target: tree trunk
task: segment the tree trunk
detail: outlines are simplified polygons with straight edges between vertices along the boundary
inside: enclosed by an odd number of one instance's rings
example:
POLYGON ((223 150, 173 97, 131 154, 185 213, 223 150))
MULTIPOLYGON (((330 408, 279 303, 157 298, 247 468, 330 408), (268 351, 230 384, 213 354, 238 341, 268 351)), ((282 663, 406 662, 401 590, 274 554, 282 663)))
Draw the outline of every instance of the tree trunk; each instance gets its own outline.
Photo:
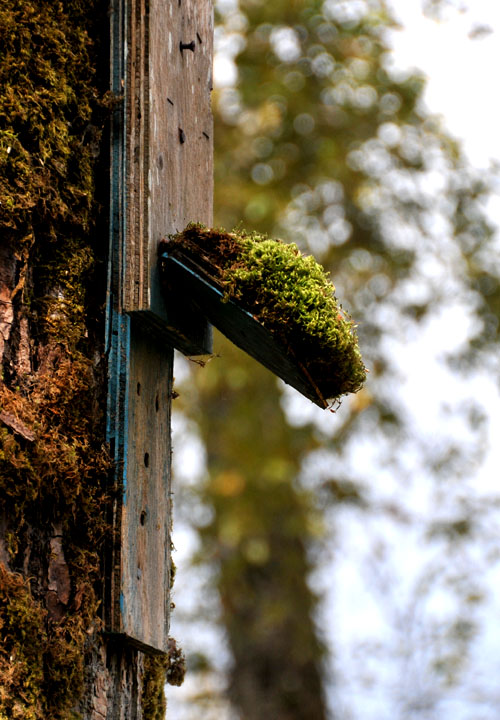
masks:
POLYGON ((109 93, 109 32, 108 3, 102 0, 85 1, 25 0, 1 2, 0 12, 0 166, 0 361, 2 373, 0 392, 0 718, 31 719, 139 720, 163 716, 163 686, 169 656, 153 659, 102 632, 107 548, 117 541, 112 532, 112 508, 118 489, 105 442, 105 418, 107 378, 104 342, 108 237, 107 221, 109 184, 108 119, 116 103, 109 93))
POLYGON ((257 720, 268 717, 274 720, 323 720, 327 716, 321 673, 324 649, 314 624, 316 598, 307 581, 311 568, 305 547, 311 532, 311 502, 307 494, 294 486, 293 480, 299 471, 301 458, 314 441, 310 429, 293 429, 284 420, 275 376, 229 343, 219 341, 220 359, 211 363, 199 374, 200 406, 195 409, 207 450, 210 478, 204 497, 214 510, 213 521, 200 530, 206 549, 215 562, 217 587, 221 601, 221 620, 226 631, 234 662, 229 673, 229 696, 244 720, 257 720))

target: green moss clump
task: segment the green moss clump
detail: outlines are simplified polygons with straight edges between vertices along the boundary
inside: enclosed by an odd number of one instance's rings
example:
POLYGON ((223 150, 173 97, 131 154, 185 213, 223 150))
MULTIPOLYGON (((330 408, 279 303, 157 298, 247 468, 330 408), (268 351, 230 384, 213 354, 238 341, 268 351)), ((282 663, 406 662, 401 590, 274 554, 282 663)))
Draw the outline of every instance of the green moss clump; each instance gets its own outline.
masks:
POLYGON ((63 3, 58 0, 3 0, 0 4, 0 35, 2 42, 0 69, 0 225, 19 241, 31 235, 35 226, 38 235, 47 233, 55 240, 63 223, 84 227, 88 225, 93 196, 93 169, 98 129, 92 122, 93 112, 102 101, 95 87, 95 62, 94 49, 90 36, 102 6, 101 0, 69 0, 63 3))
POLYGON ((2 640, 0 647, 0 720, 28 720, 77 718, 71 709, 81 687, 81 674, 83 670, 83 656, 82 649, 86 636, 85 619, 77 617, 49 629, 47 609, 34 596, 29 582, 19 574, 8 570, 0 563, 0 633, 2 640))
MULTIPOLYGON (((63 349, 56 347, 47 372, 31 385, 29 398, 0 384, 0 409, 7 418, 16 418, 17 433, 4 426, 0 427, 0 516, 7 518, 8 523, 4 541, 11 568, 23 568, 27 546, 47 544, 55 527, 59 527, 63 538, 64 557, 68 571, 67 599, 48 612, 44 604, 44 590, 35 581, 31 590, 19 580, 20 576, 6 571, 0 572, 0 633, 4 647, 26 647, 23 673, 14 660, 9 672, 0 672, 0 719, 19 716, 9 714, 12 698, 23 697, 25 705, 23 718, 69 720, 83 688, 85 652, 90 633, 101 625, 98 616, 101 569, 99 552, 109 531, 105 521, 107 496, 106 487, 111 462, 91 426, 96 416, 93 408, 95 387, 91 365, 81 357, 71 359, 63 349), (9 618, 18 616, 21 599, 26 607, 25 614, 32 626, 28 633, 19 621, 10 622, 9 618), (24 673, 37 679, 36 691, 26 695, 24 673), (35 644, 36 652, 28 652, 30 641, 35 644), (17 595, 11 591, 15 584, 17 595)), ((28 687, 35 688, 33 678, 28 687)))
POLYGON ((0 634, 2 638, 0 645, 0 720, 37 720, 41 715, 41 688, 43 684, 43 647, 46 640, 45 618, 47 613, 32 596, 29 585, 19 574, 10 572, 0 563, 0 634))
POLYGON ((184 681, 186 670, 186 660, 182 649, 174 638, 170 637, 168 640, 168 663, 166 675, 167 683, 174 686, 181 686, 184 681))
POLYGON ((191 224, 181 233, 171 238, 168 247, 171 252, 185 254, 207 273, 215 283, 224 289, 225 297, 240 304, 268 329, 296 360, 314 385, 322 398, 331 400, 360 389, 366 378, 366 370, 362 361, 354 325, 335 297, 335 289, 321 265, 311 256, 303 256, 295 245, 252 233, 207 229, 198 224, 191 224))
POLYGON ((104 447, 104 415, 105 365, 99 361, 103 298, 96 296, 95 285, 104 288, 99 267, 107 249, 96 229, 100 214, 96 184, 100 137, 108 110, 108 61, 100 79, 100 32, 106 35, 108 2, 101 0, 0 0, 0 228, 7 259, 12 259, 17 285, 13 296, 14 322, 3 361, 0 399, 0 517, 6 526, 0 539, 9 570, 0 569, 0 720, 15 718, 30 720, 73 720, 84 683, 85 654, 99 626, 98 609, 101 593, 102 571, 99 553, 109 529, 105 523, 110 462, 104 447), (63 590, 48 592, 52 540, 58 530, 62 550, 63 590), (22 320, 25 364, 20 369, 16 361, 22 320))
POLYGON ((166 708, 166 700, 164 691, 165 683, 176 686, 182 685, 185 676, 186 668, 185 656, 174 638, 168 638, 168 652, 164 655, 158 655, 146 656, 144 660, 144 679, 142 696, 143 720, 164 720, 166 708))

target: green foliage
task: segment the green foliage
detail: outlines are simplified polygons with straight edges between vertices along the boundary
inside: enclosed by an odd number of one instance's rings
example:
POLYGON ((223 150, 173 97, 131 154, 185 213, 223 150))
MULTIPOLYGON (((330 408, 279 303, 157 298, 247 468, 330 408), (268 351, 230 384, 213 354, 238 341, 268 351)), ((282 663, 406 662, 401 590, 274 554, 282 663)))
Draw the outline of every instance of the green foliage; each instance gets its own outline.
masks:
MULTIPOLYGON (((371 180, 353 167, 348 155, 376 135, 376 127, 395 122, 402 126, 420 124, 416 103, 423 85, 423 79, 415 74, 398 82, 389 74, 384 63, 386 49, 381 29, 391 24, 382 2, 373 4, 372 11, 362 15, 358 21, 343 24, 335 20, 321 1, 290 3, 281 0, 266 8, 260 3, 240 2, 240 10, 248 25, 241 32, 243 49, 237 56, 239 80, 235 90, 220 89, 217 99, 218 121, 216 125, 216 205, 218 220, 227 227, 235 226, 244 216, 258 230, 280 235, 280 214, 284 212, 293 194, 305 187, 313 188, 324 180, 335 178, 342 186, 350 201, 346 210, 349 216, 359 213, 358 188, 371 180), (284 37, 293 38, 296 50, 288 55, 279 52, 284 37)), ((419 167, 419 157, 409 158, 397 148, 394 153, 403 167, 419 167)), ((233 18, 228 15, 229 28, 233 18)))
MULTIPOLYGON (((442 213, 456 244, 470 268, 466 282, 472 285, 481 318, 475 343, 477 347, 496 340, 499 326, 495 319, 500 299, 497 284, 489 279, 487 239, 492 234, 484 215, 488 175, 475 176, 456 144, 443 130, 438 119, 425 115, 420 104, 425 79, 417 73, 399 72, 392 66, 386 30, 395 27, 384 1, 378 0, 365 7, 319 0, 291 3, 280 0, 265 8, 264 3, 241 1, 237 10, 224 10, 219 20, 233 47, 238 78, 233 87, 222 87, 215 94, 215 223, 225 227, 235 227, 240 221, 256 231, 296 242, 300 249, 311 251, 331 272, 359 326, 360 339, 366 362, 376 375, 377 363, 372 361, 370 344, 376 343, 384 329, 379 304, 417 270, 416 256, 424 247, 427 213, 442 213), (438 195, 432 191, 432 174, 440 173, 444 181, 438 195)), ((423 301, 417 309, 408 301, 405 315, 423 320, 431 305, 423 301)), ((433 238, 435 254, 445 239, 433 238)), ((405 312, 405 299, 399 304, 405 312)))

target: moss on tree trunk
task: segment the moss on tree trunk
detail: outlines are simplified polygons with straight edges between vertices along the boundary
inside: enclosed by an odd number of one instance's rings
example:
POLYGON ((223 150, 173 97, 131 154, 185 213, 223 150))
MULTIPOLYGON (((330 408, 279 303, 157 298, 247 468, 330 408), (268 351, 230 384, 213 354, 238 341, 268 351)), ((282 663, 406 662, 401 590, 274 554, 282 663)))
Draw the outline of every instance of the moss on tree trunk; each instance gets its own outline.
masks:
POLYGON ((106 2, 67 2, 41 1, 0 3, 1 54, 0 59, 0 217, 2 240, 0 263, 0 308, 2 380, 0 388, 0 623, 2 638, 0 649, 0 718, 74 718, 85 684, 85 659, 100 627, 98 612, 102 571, 100 553, 108 529, 106 521, 110 464, 104 444, 105 367, 101 337, 104 299, 103 264, 107 245, 94 173, 100 161, 100 142, 107 112, 106 75, 100 72, 99 27, 106 27, 106 2))
POLYGON ((0 637, 0 720, 69 720, 76 717, 88 720, 151 720, 164 715, 163 681, 181 684, 185 660, 173 641, 166 656, 149 659, 138 651, 103 636, 100 607, 103 596, 105 546, 113 540, 110 520, 116 485, 105 442, 107 372, 104 348, 108 229, 107 224, 109 184, 108 120, 121 101, 109 92, 109 21, 107 0, 0 0, 0 637))

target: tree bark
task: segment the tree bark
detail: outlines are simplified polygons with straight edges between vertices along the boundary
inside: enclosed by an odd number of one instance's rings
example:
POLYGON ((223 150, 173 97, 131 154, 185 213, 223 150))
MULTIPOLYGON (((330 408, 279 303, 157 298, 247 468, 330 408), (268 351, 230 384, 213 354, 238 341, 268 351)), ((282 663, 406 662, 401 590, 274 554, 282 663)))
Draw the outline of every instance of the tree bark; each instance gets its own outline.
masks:
POLYGON ((0 230, 0 539, 0 716, 18 719, 140 720, 162 716, 163 697, 156 686, 154 699, 146 696, 151 674, 166 670, 165 658, 151 662, 138 650, 103 635, 102 608, 106 578, 105 549, 113 540, 111 514, 117 489, 104 437, 107 379, 104 348, 109 170, 107 155, 108 119, 115 103, 107 91, 109 80, 108 5, 101 0, 90 2, 27 1, 1 3, 0 16, 2 47, 0 58, 0 230))

